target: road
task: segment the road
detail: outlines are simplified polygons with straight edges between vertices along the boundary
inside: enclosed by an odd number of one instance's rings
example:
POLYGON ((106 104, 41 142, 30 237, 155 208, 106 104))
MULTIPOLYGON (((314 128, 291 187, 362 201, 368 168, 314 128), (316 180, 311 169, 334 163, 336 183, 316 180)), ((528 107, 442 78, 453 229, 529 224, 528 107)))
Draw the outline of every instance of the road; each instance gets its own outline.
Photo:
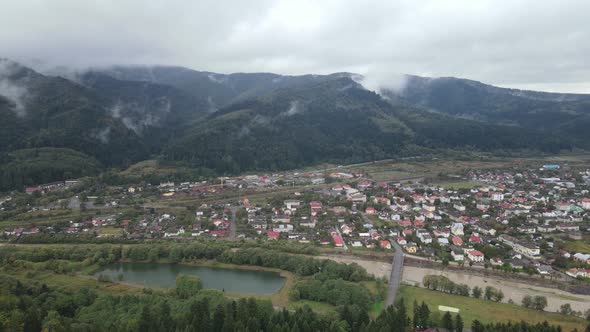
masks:
POLYGON ((395 302, 401 280, 402 280, 403 265, 404 255, 402 249, 396 242, 392 242, 393 247, 395 250, 395 252, 392 264, 392 269, 389 282, 388 291, 385 304, 388 306, 394 304, 395 302))
POLYGON ((234 206, 232 206, 229 208, 231 212, 230 227, 229 239, 231 240, 235 240, 236 238, 236 213, 239 208, 240 207, 234 206))
MULTIPOLYGON (((385 304, 388 306, 394 304, 401 280, 402 280, 403 265, 404 255, 402 248, 394 241, 390 241, 392 244, 392 246, 395 250, 394 257, 392 263, 392 268, 390 277, 389 282, 388 291, 385 304)), ((364 213, 360 213, 360 214, 366 223, 374 224, 364 213)))

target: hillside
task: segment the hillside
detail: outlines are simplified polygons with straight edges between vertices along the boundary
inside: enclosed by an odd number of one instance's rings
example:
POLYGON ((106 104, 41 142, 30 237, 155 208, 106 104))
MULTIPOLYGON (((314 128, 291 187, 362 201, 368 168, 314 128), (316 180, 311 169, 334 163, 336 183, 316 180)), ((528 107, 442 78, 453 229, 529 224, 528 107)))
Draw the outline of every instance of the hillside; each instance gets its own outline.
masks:
POLYGON ((579 144, 584 145, 589 137, 587 131, 580 130, 590 124, 590 95, 578 94, 550 93, 501 88, 470 80, 450 77, 436 78, 428 78, 408 75, 404 86, 400 91, 383 91, 384 95, 389 96, 394 100, 459 117, 500 124, 512 125, 541 130, 550 130, 552 134, 573 138, 579 144))
MULTIPOLYGON (((450 149, 501 152, 534 151, 552 153, 575 148, 589 148, 590 99, 588 95, 556 94, 500 88, 465 79, 408 77, 405 87, 399 91, 370 92, 357 82, 359 75, 346 73, 323 75, 286 76, 267 73, 218 74, 175 67, 122 66, 90 70, 70 78, 42 74, 8 60, 0 60, 0 158, 7 160, 12 151, 40 148, 58 148, 76 151, 97 160, 101 167, 116 167, 151 158, 179 161, 190 167, 206 168, 222 174, 265 169, 285 169, 329 161, 337 163, 356 162, 437 152, 441 149, 450 149)), ((64 164, 60 171, 50 171, 46 181, 57 180, 73 173, 64 164)), ((24 172, 22 178, 38 178, 24 172)), ((26 159, 16 159, 26 165, 26 159)))

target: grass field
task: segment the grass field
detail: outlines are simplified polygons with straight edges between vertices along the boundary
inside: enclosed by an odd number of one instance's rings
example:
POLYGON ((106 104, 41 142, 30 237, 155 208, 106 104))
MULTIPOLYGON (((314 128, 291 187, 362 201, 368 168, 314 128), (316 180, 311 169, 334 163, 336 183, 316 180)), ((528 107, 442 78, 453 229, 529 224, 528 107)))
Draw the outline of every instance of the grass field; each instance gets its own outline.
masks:
POLYGON ((583 253, 590 253, 590 240, 589 242, 587 238, 586 240, 576 241, 570 240, 566 240, 565 243, 565 248, 569 251, 571 251, 583 253))
POLYGON ((400 286, 400 298, 403 298, 407 306, 411 306, 415 299, 419 304, 423 301, 428 305, 433 313, 438 311, 438 305, 444 305, 459 308, 461 316, 465 322, 466 327, 470 326, 472 321, 476 319, 484 323, 496 321, 512 321, 517 322, 524 320, 530 323, 540 323, 546 320, 551 324, 556 324, 561 325, 564 331, 571 331, 576 328, 581 332, 586 328, 587 322, 581 318, 539 311, 531 309, 527 309, 517 305, 499 303, 461 296, 453 295, 421 288, 404 285, 400 286))

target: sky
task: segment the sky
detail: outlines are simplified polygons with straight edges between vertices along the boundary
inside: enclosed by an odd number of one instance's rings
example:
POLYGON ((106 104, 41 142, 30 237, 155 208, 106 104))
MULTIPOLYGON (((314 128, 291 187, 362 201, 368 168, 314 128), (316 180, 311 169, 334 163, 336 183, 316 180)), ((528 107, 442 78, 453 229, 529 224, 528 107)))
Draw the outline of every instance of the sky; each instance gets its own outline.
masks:
POLYGON ((194 69, 225 73, 238 72, 273 72, 283 74, 323 74, 346 71, 387 78, 402 73, 426 76, 453 76, 473 79, 500 86, 548 91, 590 93, 590 1, 586 0, 419 0, 398 1, 348 0, 234 0, 168 0, 164 1, 138 0, 0 0, 0 56, 23 62, 40 70, 58 66, 81 68, 122 64, 153 64, 185 66, 194 69))

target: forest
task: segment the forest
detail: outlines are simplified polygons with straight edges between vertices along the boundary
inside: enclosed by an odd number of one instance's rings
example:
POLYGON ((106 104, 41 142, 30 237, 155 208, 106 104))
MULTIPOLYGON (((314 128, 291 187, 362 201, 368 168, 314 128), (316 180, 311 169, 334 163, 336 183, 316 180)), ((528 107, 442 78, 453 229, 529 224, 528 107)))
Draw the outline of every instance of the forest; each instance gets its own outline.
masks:
MULTIPOLYGON (((244 331, 331 331, 346 332, 383 331, 402 332, 436 326, 452 331, 462 331, 465 327, 460 314, 453 315, 447 312, 436 322, 431 317, 431 309, 423 303, 414 303, 411 312, 403 301, 387 308, 372 321, 369 317, 366 310, 359 306, 346 304, 340 305, 336 316, 318 314, 305 306, 293 312, 285 310, 275 310, 270 302, 252 298, 235 300, 224 298, 222 292, 200 289, 198 280, 178 280, 176 289, 166 292, 154 292, 146 289, 142 296, 130 295, 121 296, 102 294, 90 289, 80 289, 75 292, 51 287, 39 282, 20 281, 15 278, 0 275, 0 330, 5 331, 139 331, 213 331, 217 332, 244 331)), ((476 320, 470 328, 475 332, 559 332, 562 328, 545 323, 532 325, 524 322, 483 324, 476 320)))
MULTIPOLYGON (((212 242, 208 243, 174 244, 168 243, 136 245, 104 244, 61 245, 33 247, 7 245, 0 248, 0 279, 0 331, 253 331, 407 331, 441 326, 449 331, 459 331, 468 327, 477 332, 497 331, 516 332, 559 332, 562 328, 545 323, 533 325, 523 322, 484 324, 475 320, 471 326, 465 326, 460 314, 432 314, 432 309, 423 303, 406 304, 403 300, 371 318, 368 312, 375 298, 359 281, 374 280, 361 266, 295 255, 273 248, 238 247, 212 242), (278 268, 300 275, 289 295, 295 300, 304 299, 331 304, 336 310, 332 312, 320 313, 305 305, 293 311, 274 308, 271 301, 251 298, 228 299, 222 291, 203 289, 199 277, 180 275, 176 278, 176 288, 156 290, 145 288, 138 295, 122 295, 107 293, 99 289, 78 289, 50 286, 34 278, 37 272, 46 271, 75 278, 81 270, 121 261, 159 261, 163 259, 168 262, 187 262, 197 259, 212 259, 225 263, 254 265, 278 268), (11 276, 13 271, 27 271, 24 278, 11 276)), ((431 288, 454 287, 449 280, 430 278, 431 288)), ((98 282, 109 283, 114 281, 99 278, 98 282)))

